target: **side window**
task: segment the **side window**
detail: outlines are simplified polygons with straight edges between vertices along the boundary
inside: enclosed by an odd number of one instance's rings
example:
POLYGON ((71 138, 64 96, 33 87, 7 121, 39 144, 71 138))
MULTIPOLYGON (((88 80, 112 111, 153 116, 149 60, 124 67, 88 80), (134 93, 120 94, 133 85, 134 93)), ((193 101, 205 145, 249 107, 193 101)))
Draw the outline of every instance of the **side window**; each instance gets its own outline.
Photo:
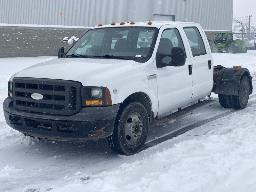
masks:
POLYGON ((172 51, 173 48, 178 47, 183 49, 184 50, 185 50, 183 42, 180 34, 178 30, 178 29, 173 28, 175 29, 168 29, 163 32, 162 35, 159 46, 158 51, 159 54, 167 55, 171 55, 172 51))
POLYGON ((184 30, 186 34, 189 41, 190 46, 192 51, 192 53, 194 57, 202 55, 206 55, 207 54, 203 40, 199 31, 198 28, 194 27, 185 27, 184 30))

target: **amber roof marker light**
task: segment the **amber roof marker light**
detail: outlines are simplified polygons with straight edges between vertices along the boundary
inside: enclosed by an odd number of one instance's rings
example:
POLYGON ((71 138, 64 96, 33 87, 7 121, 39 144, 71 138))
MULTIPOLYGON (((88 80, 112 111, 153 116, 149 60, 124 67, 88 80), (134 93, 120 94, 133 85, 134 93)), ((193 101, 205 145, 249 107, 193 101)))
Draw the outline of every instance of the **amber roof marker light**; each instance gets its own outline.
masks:
POLYGON ((154 23, 152 21, 147 21, 149 22, 146 24, 151 25, 154 23))

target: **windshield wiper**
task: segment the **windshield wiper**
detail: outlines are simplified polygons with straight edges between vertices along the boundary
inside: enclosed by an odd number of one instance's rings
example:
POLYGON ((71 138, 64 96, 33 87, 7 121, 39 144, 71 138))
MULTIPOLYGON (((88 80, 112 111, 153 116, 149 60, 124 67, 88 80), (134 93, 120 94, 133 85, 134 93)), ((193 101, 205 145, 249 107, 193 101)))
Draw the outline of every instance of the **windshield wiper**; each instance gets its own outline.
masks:
POLYGON ((128 56, 118 56, 106 54, 106 55, 97 56, 93 56, 93 58, 98 58, 113 59, 128 60, 134 60, 135 58, 128 56))
POLYGON ((72 55, 67 55, 68 59, 69 57, 72 58, 90 58, 88 56, 77 54, 70 54, 72 55))

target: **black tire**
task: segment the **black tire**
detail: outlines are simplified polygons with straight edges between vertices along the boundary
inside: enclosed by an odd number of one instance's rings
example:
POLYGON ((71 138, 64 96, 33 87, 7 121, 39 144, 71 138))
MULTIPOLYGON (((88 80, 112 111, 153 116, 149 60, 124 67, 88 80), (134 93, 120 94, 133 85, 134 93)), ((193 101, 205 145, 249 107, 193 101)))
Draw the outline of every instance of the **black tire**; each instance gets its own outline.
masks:
POLYGON ((224 95, 221 94, 217 97, 219 97, 219 102, 222 107, 227 108, 232 108, 233 106, 233 101, 232 96, 224 95))
POLYGON ((246 108, 247 105, 249 100, 250 90, 250 81, 248 77, 249 76, 243 76, 243 78, 241 79, 239 91, 239 95, 237 96, 233 96, 234 109, 242 109, 246 108))
POLYGON ((120 154, 127 155, 132 155, 140 151, 143 146, 145 143, 147 138, 149 126, 149 117, 146 108, 140 103, 135 102, 127 105, 122 111, 120 115, 117 119, 117 122, 114 129, 113 135, 108 138, 108 141, 110 146, 112 150, 120 154))

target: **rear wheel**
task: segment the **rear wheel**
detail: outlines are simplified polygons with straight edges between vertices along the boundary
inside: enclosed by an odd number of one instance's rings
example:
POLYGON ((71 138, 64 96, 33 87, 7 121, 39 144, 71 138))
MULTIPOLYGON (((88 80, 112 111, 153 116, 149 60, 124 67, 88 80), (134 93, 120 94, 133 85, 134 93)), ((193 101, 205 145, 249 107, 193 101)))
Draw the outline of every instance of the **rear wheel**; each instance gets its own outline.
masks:
POLYGON ((222 107, 227 108, 232 108, 233 107, 233 103, 232 96, 224 95, 220 94, 219 97, 219 103, 220 103, 222 107))
POLYGON ((109 144, 112 149, 113 150, 121 154, 128 155, 132 155, 140 151, 144 144, 145 144, 147 138, 149 123, 149 117, 146 109, 142 104, 135 102, 136 103, 131 103, 124 108, 120 116, 117 120, 117 122, 114 130, 113 135, 108 138, 109 144))
POLYGON ((250 81, 248 77, 249 76, 244 76, 241 80, 240 85, 239 94, 238 96, 234 96, 233 101, 235 110, 236 109, 243 109, 247 106, 249 98, 250 92, 250 81))

